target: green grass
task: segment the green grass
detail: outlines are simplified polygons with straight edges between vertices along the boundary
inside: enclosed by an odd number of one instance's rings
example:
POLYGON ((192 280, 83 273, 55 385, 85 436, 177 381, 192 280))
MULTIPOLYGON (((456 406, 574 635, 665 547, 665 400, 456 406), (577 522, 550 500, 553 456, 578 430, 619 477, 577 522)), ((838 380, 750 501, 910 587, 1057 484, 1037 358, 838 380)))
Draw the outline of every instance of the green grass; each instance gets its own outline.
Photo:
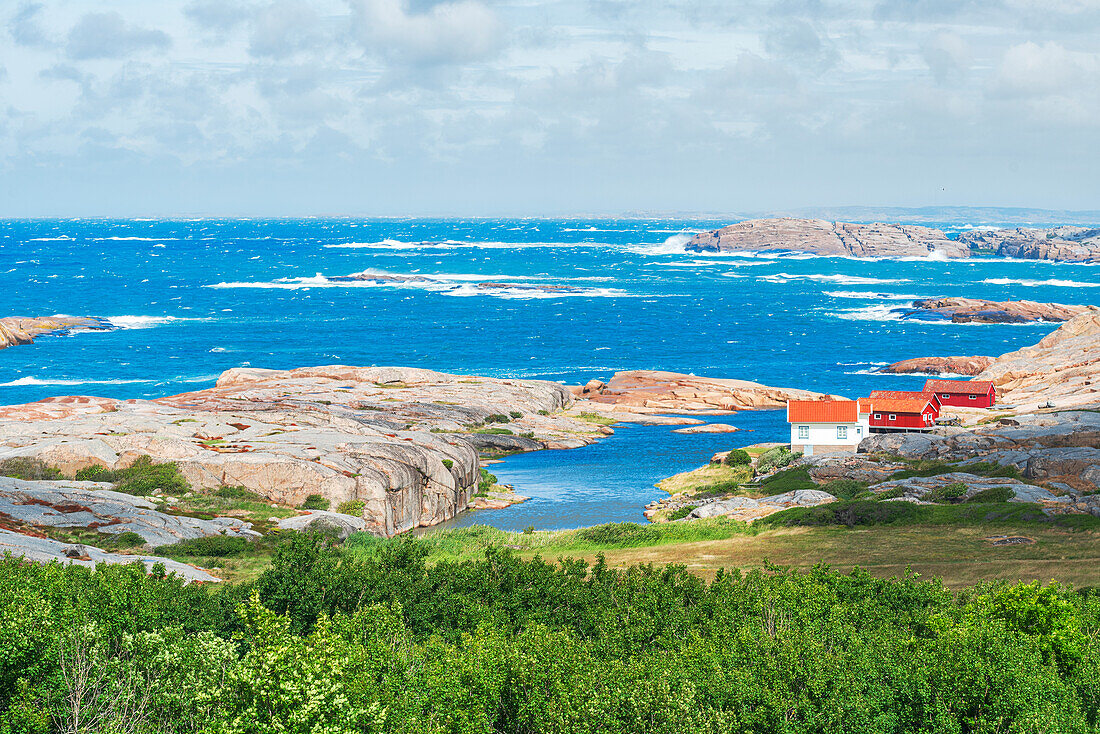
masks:
POLYGON ((98 465, 88 466, 78 471, 74 477, 79 480, 87 480, 112 483, 115 491, 138 496, 147 496, 158 490, 168 495, 180 495, 187 492, 191 489, 190 485, 180 473, 175 462, 155 463, 147 454, 137 458, 130 466, 123 469, 110 470, 98 465))
POLYGON ((686 494, 693 496, 713 496, 724 493, 749 494, 756 496, 753 490, 742 490, 742 485, 752 480, 753 472, 750 466, 730 466, 719 463, 712 463, 699 468, 678 474, 660 481, 656 486, 671 495, 686 494))
POLYGON ((1038 505, 1012 502, 970 502, 959 504, 933 505, 918 505, 907 502, 887 502, 857 499, 810 507, 791 508, 760 519, 756 524, 765 527, 819 526, 837 525, 856 526, 979 526, 997 524, 1018 524, 1074 530, 1100 530, 1100 518, 1082 514, 1044 515, 1038 505))
POLYGON ((1010 465, 1006 466, 990 462, 952 463, 936 460, 926 460, 914 461, 899 459, 904 463, 908 464, 910 468, 899 471, 890 476, 890 480, 937 476, 948 473, 957 472, 963 472, 990 478, 1009 478, 1030 483, 1015 466, 1010 465))
POLYGON ((810 477, 807 470, 801 466, 778 472, 762 481, 760 491, 766 496, 804 489, 814 489, 818 487, 810 477))
POLYGON ((576 417, 582 421, 597 425, 608 426, 615 424, 617 421, 597 413, 589 412, 580 412, 576 417))
POLYGON ((25 480, 54 480, 63 478, 61 471, 48 465, 40 459, 27 457, 14 457, 0 461, 0 475, 25 480))

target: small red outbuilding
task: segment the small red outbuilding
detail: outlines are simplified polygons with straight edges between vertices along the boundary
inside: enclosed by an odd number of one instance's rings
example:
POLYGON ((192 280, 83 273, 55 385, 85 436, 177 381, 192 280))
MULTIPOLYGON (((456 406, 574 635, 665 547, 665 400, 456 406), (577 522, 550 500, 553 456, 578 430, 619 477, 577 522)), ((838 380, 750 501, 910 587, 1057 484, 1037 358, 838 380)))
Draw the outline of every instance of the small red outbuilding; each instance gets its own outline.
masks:
POLYGON ((995 387, 991 381, 962 381, 931 379, 925 382, 924 392, 933 392, 938 395, 943 405, 962 407, 990 408, 996 403, 996 394, 995 387))
POLYGON ((928 431, 935 425, 937 412, 931 401, 923 397, 918 399, 893 399, 871 398, 872 410, 869 422, 872 432, 905 431, 928 431))

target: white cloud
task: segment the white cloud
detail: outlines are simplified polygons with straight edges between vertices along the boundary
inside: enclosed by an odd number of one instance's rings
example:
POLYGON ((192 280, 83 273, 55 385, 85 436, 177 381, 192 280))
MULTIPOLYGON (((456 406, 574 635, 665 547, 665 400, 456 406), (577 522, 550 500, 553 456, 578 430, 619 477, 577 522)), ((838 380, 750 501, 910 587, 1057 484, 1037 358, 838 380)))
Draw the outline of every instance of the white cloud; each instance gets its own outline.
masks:
POLYGON ((1010 47, 1004 54, 994 79, 994 92, 1000 95, 1014 97, 1037 97, 1074 92, 1079 89, 1091 87, 1086 82, 1097 73, 1097 55, 1072 52, 1055 42, 1047 42, 1042 45, 1029 41, 1010 47))
POLYGON ((459 64, 483 59, 497 52, 503 45, 503 24, 491 9, 477 0, 459 0, 411 7, 405 0, 351 0, 356 37, 369 55, 420 64, 459 64))
POLYGON ((969 43, 957 34, 952 32, 939 32, 924 41, 921 46, 921 52, 924 59, 937 82, 944 83, 953 75, 959 75, 965 73, 971 62, 971 53, 969 43))
POLYGON ((127 24, 119 12, 106 12, 104 13, 91 13, 83 16, 69 32, 66 45, 66 52, 69 58, 76 60, 111 58, 121 58, 137 51, 152 48, 164 48, 170 45, 170 37, 163 31, 152 29, 144 29, 127 24))

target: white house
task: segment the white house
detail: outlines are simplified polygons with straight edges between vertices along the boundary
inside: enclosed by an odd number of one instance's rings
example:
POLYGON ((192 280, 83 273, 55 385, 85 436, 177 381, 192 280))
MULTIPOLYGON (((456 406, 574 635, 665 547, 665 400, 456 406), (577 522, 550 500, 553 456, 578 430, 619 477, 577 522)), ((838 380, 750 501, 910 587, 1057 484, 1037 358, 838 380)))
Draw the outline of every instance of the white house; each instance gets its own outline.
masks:
POLYGON ((870 400, 851 401, 847 400, 790 400, 787 406, 787 417, 791 431, 791 449, 807 456, 823 453, 842 451, 854 451, 859 442, 869 435, 869 420, 872 410, 870 400))

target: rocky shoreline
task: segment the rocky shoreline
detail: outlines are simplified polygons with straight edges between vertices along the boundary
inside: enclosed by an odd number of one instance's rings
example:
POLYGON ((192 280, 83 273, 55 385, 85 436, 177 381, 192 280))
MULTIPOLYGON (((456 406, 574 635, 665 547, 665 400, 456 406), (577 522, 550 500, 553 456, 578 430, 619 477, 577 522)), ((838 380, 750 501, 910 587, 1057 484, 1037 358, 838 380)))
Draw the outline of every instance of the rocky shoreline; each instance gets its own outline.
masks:
POLYGON ((1100 262, 1100 228, 1065 226, 1046 229, 1018 228, 965 232, 955 240, 948 238, 942 230, 922 226, 885 223, 852 223, 800 218, 783 217, 747 220, 697 235, 685 246, 691 252, 795 252, 819 255, 861 258, 920 258, 953 259, 980 256, 1093 263, 1100 262))
POLYGON ((48 335, 61 335, 78 331, 108 331, 116 328, 109 321, 100 318, 90 317, 52 316, 48 317, 0 317, 0 349, 18 345, 32 344, 37 337, 48 335))

